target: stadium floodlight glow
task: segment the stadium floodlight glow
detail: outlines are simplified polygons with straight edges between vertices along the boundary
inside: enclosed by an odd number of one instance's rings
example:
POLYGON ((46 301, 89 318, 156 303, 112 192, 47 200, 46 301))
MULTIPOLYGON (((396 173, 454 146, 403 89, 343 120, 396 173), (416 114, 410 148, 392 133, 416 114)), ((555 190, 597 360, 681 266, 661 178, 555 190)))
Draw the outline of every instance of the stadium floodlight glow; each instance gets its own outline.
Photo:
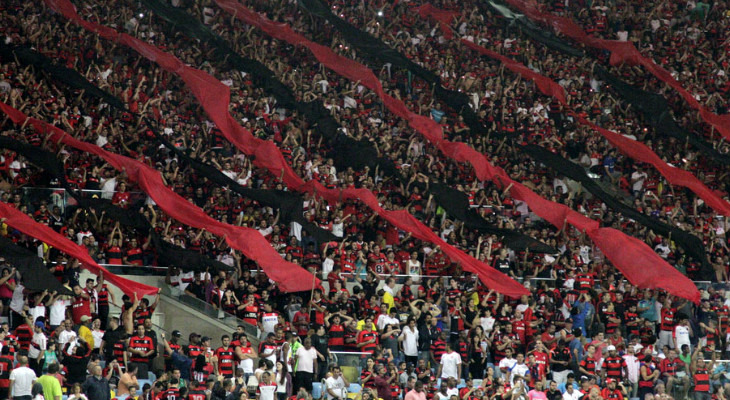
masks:
POLYGON ((139 13, 139 17, 142 18, 144 18, 144 14, 143 13, 139 13))
POLYGON ((377 16, 381 18, 384 16, 384 12, 382 10, 378 10, 377 12, 377 16))

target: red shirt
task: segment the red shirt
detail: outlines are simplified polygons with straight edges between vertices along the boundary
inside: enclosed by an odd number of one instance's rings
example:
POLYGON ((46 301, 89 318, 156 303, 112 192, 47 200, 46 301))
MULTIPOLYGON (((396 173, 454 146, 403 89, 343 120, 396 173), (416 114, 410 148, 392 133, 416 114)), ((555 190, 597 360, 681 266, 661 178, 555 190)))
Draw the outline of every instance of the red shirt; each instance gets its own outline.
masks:
POLYGON ((90 300, 82 297, 83 296, 76 296, 72 304, 72 315, 74 324, 81 324, 81 318, 85 315, 91 317, 90 300))

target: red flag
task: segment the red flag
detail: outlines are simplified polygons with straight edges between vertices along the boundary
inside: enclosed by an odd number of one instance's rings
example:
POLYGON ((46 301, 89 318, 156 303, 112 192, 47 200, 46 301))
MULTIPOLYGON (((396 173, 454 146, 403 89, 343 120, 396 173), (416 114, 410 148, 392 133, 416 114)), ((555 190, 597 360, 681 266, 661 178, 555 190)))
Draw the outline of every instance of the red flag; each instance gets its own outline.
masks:
POLYGON ((342 200, 353 199, 360 200, 388 222, 405 231, 412 233, 413 237, 438 245, 451 260, 461 265, 464 270, 476 273, 487 286, 503 294, 516 297, 529 293, 522 285, 491 267, 477 260, 443 240, 429 228, 405 211, 391 211, 383 209, 373 193, 365 189, 330 190, 317 181, 304 182, 288 164, 279 150, 273 142, 257 138, 235 121, 228 111, 230 98, 228 87, 222 84, 219 80, 204 72, 187 66, 175 57, 147 43, 126 34, 117 32, 109 28, 81 19, 76 12, 74 6, 67 0, 46 0, 48 5, 68 18, 90 31, 95 32, 105 38, 125 45, 137 51, 143 56, 183 79, 199 101, 206 112, 229 141, 246 154, 255 156, 254 163, 259 166, 282 178, 291 190, 312 192, 334 203, 342 200))
MULTIPOLYGON (((285 261, 259 232, 253 229, 234 226, 220 222, 208 216, 199 208, 166 187, 158 171, 138 161, 106 151, 95 145, 77 140, 60 129, 54 126, 31 117, 29 123, 40 132, 50 133, 52 142, 60 142, 78 150, 94 154, 104 159, 117 170, 126 170, 129 179, 136 182, 157 204, 165 212, 177 220, 188 225, 205 229, 219 236, 225 236, 227 243, 233 248, 241 250, 243 254, 257 262, 264 270, 269 278, 278 283, 281 290, 287 292, 311 290, 314 276, 298 265, 285 261)), ((28 118, 25 114, 1 102, 0 109, 4 112, 17 124, 23 124, 28 118)), ((85 264, 91 258, 86 254, 85 264)))
POLYGON ((157 294, 160 289, 137 282, 115 275, 96 263, 91 257, 86 249, 70 240, 47 226, 37 222, 30 217, 13 207, 0 201, 0 218, 4 218, 6 224, 29 236, 39 240, 48 245, 53 247, 74 258, 78 259, 82 267, 97 275, 103 272, 105 280, 110 282, 131 297, 135 292, 139 298, 145 295, 157 294))
MULTIPOLYGON (((376 93, 391 112, 408 121, 411 126, 439 148, 445 155, 459 162, 469 163, 475 170, 478 179, 493 181, 503 188, 511 185, 511 193, 515 198, 526 202, 532 211, 561 229, 566 222, 587 234, 605 253, 610 253, 619 248, 616 244, 628 246, 621 251, 632 256, 607 255, 617 268, 633 283, 650 288, 663 288, 675 295, 699 302, 699 292, 694 284, 685 276, 680 273, 643 243, 633 239, 619 231, 607 228, 599 228, 599 223, 586 217, 562 204, 554 203, 541 197, 516 181, 511 180, 504 170, 490 164, 487 157, 463 143, 453 143, 445 140, 441 127, 432 119, 410 112, 402 102, 385 93, 379 80, 371 70, 358 62, 336 54, 329 48, 310 41, 294 31, 287 25, 270 21, 263 16, 252 11, 235 0, 215 0, 220 7, 245 22, 258 27, 273 37, 308 48, 319 62, 343 76, 353 81, 358 81, 376 93), (655 277, 668 277, 666 279, 645 280, 643 276, 646 264, 653 266, 655 277)), ((553 85, 550 80, 541 82, 540 86, 557 97, 564 99, 564 94, 561 87, 553 85)), ((534 78, 540 78, 533 71, 522 71, 534 78)))

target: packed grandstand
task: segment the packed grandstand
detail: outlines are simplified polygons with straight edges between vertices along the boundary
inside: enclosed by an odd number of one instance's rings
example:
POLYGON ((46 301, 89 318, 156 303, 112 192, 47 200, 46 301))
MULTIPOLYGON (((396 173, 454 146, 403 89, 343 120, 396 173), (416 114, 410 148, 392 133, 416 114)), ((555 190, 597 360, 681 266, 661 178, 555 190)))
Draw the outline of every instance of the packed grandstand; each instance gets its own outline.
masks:
POLYGON ((174 400, 293 399, 432 400, 725 399, 730 387, 729 191, 730 131, 730 5, 729 1, 581 0, 360 0, 118 0, 4 0, 0 6, 0 223, 2 324, 0 331, 0 400, 174 400), (164 274, 165 291, 203 303, 239 324, 212 337, 199 335, 200 326, 153 325, 161 289, 120 275, 164 274))

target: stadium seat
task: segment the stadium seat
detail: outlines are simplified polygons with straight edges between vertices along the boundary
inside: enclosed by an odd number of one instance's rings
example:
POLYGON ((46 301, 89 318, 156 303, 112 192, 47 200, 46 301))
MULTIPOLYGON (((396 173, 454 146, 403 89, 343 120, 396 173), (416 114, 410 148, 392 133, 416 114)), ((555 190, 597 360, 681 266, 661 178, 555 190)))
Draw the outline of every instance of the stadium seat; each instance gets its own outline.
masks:
POLYGON ((355 383, 351 383, 348 388, 348 394, 350 393, 354 393, 356 394, 361 392, 362 388, 363 387, 359 384, 355 383))
POLYGON ((355 382, 359 380, 360 376, 360 374, 357 367, 351 366, 342 366, 340 367, 342 374, 348 382, 355 382))
POLYGON ((312 397, 314 399, 320 399, 322 395, 323 387, 322 383, 320 382, 314 382, 313 384, 312 397))

